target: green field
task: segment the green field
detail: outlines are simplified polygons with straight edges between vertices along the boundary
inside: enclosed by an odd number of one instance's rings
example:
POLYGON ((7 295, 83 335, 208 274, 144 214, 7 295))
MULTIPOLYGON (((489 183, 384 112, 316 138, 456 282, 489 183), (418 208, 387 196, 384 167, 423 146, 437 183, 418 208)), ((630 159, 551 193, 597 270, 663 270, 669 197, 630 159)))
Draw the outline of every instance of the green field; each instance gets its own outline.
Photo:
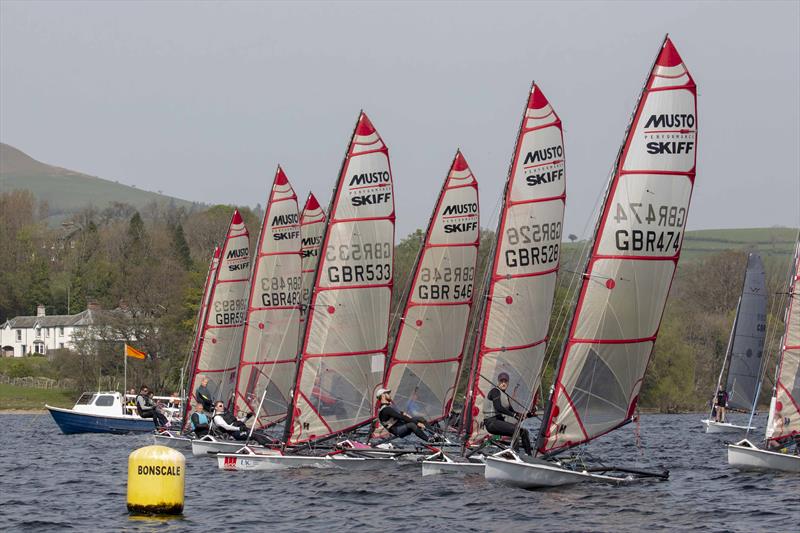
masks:
POLYGON ((684 239, 681 257, 683 261, 690 261, 700 259, 707 255, 726 250, 759 251, 765 258, 772 257, 791 257, 794 251, 798 230, 793 228, 775 227, 768 228, 727 229, 688 231, 684 239))
POLYGON ((0 410, 22 410, 43 409, 45 404, 60 407, 65 407, 69 408, 73 406, 77 398, 77 394, 73 391, 68 391, 56 389, 42 389, 22 387, 4 384, 0 384, 0 410))

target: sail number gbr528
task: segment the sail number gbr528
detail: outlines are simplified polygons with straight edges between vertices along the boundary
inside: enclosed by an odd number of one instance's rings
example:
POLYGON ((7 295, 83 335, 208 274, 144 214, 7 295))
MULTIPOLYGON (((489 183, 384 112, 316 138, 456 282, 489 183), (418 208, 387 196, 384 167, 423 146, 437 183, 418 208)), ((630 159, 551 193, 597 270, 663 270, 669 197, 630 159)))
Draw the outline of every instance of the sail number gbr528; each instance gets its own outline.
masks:
POLYGON ((561 221, 541 224, 523 224, 516 227, 510 226, 505 230, 507 247, 504 253, 506 267, 511 268, 523 267, 554 263, 558 260, 559 246, 562 230, 561 221))
POLYGON ((340 244, 335 246, 327 245, 325 258, 328 263, 327 268, 327 278, 332 283, 362 283, 389 282, 392 278, 392 246, 390 242, 368 243, 358 243, 340 244), (351 264, 355 262, 364 264, 351 264))
POLYGON ((679 250, 681 239, 681 229, 684 225, 687 211, 685 207, 680 206, 656 205, 637 202, 617 202, 615 208, 613 219, 618 225, 627 226, 615 230, 614 240, 617 250, 627 252, 657 252, 674 253, 679 250), (637 225, 656 226, 656 229, 632 229, 637 225))

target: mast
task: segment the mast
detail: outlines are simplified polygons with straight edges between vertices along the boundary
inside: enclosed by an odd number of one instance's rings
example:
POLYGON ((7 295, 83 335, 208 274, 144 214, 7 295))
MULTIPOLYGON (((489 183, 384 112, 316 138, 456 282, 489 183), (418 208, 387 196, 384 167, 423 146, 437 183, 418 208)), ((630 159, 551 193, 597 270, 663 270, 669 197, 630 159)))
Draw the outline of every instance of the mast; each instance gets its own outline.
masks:
POLYGON ((477 445, 488 436, 483 424, 487 403, 486 397, 501 371, 510 375, 509 395, 516 403, 531 406, 539 384, 541 369, 544 359, 559 261, 565 199, 565 162, 561 121, 540 88, 534 83, 529 93, 504 191, 503 204, 498 223, 497 242, 491 262, 491 278, 486 290, 481 331, 476 347, 465 419, 469 421, 467 445, 477 445))
MULTIPOLYGON (((394 392, 395 401, 402 410, 432 422, 445 418, 451 409, 457 379, 460 372, 471 307, 479 241, 479 217, 478 184, 461 152, 457 151, 439 194, 425 233, 425 239, 414 264, 411 287, 403 304, 404 309, 384 380, 385 386, 394 392)), ((385 436, 386 432, 379 425, 374 432, 376 436, 385 436)))
POLYGON ((278 166, 267 203, 259 236, 250 280, 243 334, 238 358, 239 362, 235 390, 234 413, 258 413, 253 426, 264 427, 285 417, 296 360, 300 322, 301 258, 301 230, 296 195, 282 168, 278 166))
POLYGON ((300 335, 303 335, 304 328, 301 324, 305 324, 314 284, 314 278, 320 254, 320 249, 327 220, 325 212, 321 207, 313 193, 309 192, 307 199, 300 218, 301 236, 302 278, 300 305, 302 310, 300 335))
MULTIPOLYGON (((209 266, 202 294, 197 316, 194 333, 194 338, 188 361, 188 367, 183 369, 188 371, 189 375, 194 376, 197 363, 197 348, 201 338, 204 327, 212 286, 218 266, 220 257, 220 250, 219 246, 215 246, 209 266)), ((188 414, 191 409, 191 403, 193 399, 183 387, 183 382, 186 372, 182 371, 181 380, 181 392, 186 394, 184 401, 184 413, 183 420, 188 420, 188 414)))
POLYGON ((615 170, 609 182, 558 369, 536 446, 539 453, 552 455, 596 438, 628 423, 633 419, 641 386, 657 335, 667 298, 679 257, 696 168, 696 86, 668 35, 664 40, 642 91, 615 164, 615 170))
POLYGON ((190 380, 188 399, 194 398, 197 386, 197 377, 201 375, 209 379, 210 391, 215 394, 217 400, 223 400, 225 390, 233 385, 238 365, 231 363, 234 346, 239 346, 246 307, 246 292, 250 274, 249 235, 239 211, 235 209, 220 253, 219 264, 214 275, 209 297, 208 305, 197 350, 197 359, 190 380))
POLYGON ((285 429, 285 444, 290 445, 312 442, 348 431, 369 422, 373 415, 374 394, 381 382, 386 361, 390 304, 393 278, 394 198, 388 150, 366 114, 361 112, 333 196, 323 247, 324 253, 319 261, 306 329, 295 381, 294 392, 285 429))
POLYGON ((770 406, 770 410, 766 432, 766 438, 768 442, 781 442, 800 434, 800 238, 796 246, 791 277, 788 286, 787 304, 785 314, 785 329, 781 344, 781 350, 776 370, 776 378, 770 406))

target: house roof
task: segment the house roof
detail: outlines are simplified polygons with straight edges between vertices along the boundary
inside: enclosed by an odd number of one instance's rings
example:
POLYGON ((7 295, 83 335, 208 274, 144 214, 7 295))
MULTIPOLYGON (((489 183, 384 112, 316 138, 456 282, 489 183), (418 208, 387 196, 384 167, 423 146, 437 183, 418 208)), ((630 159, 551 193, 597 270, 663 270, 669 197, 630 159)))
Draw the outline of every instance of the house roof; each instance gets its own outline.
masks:
POLYGON ((109 310, 97 309, 88 309, 74 315, 27 316, 20 316, 10 319, 0 327, 19 328, 34 328, 38 326, 43 328, 56 327, 61 327, 90 326, 95 324, 103 318, 109 318, 115 316, 119 316, 127 313, 120 309, 109 310))

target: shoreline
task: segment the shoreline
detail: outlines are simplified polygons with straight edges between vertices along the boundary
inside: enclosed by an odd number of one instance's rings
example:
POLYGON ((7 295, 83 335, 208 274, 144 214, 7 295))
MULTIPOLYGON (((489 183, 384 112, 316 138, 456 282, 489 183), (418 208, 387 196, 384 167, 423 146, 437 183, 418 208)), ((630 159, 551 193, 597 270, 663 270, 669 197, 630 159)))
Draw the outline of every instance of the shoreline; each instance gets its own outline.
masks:
POLYGON ((13 408, 9 409, 0 409, 0 414, 25 415, 36 415, 45 414, 48 412, 45 408, 37 409, 15 409, 13 408))

